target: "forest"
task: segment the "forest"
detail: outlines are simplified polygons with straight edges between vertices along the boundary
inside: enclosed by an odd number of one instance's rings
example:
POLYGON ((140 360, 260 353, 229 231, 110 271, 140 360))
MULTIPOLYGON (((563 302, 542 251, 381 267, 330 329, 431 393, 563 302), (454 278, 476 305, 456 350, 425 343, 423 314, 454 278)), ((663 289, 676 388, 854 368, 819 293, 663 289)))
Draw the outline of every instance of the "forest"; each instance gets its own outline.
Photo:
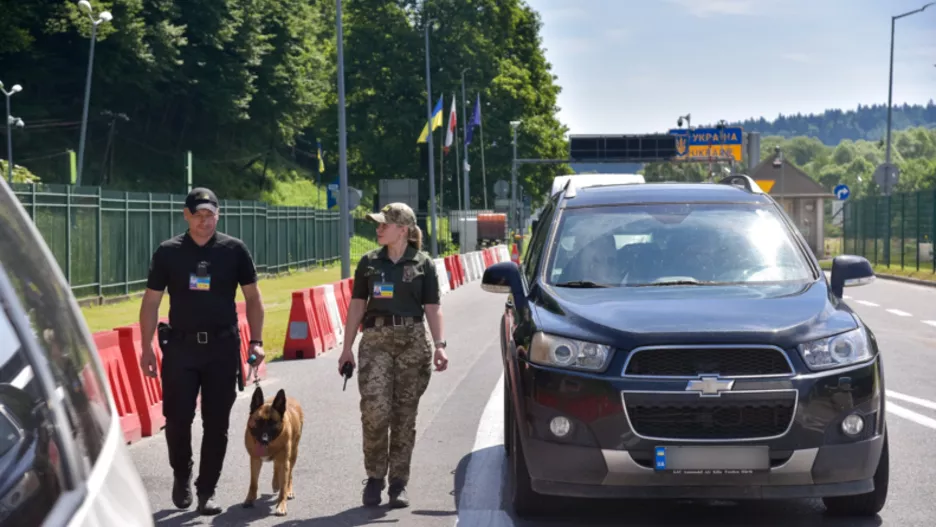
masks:
MULTIPOLYGON (((287 205, 324 205, 324 195, 314 192, 318 180, 324 185, 338 179, 336 1, 330 0, 92 0, 93 12, 111 11, 113 19, 97 26, 83 184, 125 190, 185 192, 188 151, 192 152, 193 183, 213 187, 225 199, 261 199, 287 205), (319 173, 318 142, 322 148, 325 171, 319 173)), ((488 185, 509 175, 512 152, 509 120, 523 120, 518 149, 529 156, 554 157, 564 155, 566 130, 556 118, 559 87, 542 50, 539 15, 521 0, 344 0, 343 5, 344 54, 349 184, 372 196, 381 178, 426 178, 426 145, 416 141, 427 121, 425 38, 426 21, 435 20, 429 29, 432 105, 444 94, 443 114, 445 125, 454 96, 458 97, 458 138, 462 136, 462 74, 464 70, 467 116, 480 98, 488 185)), ((69 149, 77 151, 93 21, 74 1, 22 0, 5 3, 0 21, 0 82, 24 87, 11 98, 12 114, 27 124, 14 132, 15 162, 46 184, 69 182, 69 149)), ((469 148, 473 188, 482 183, 478 129, 469 148)), ((522 176, 547 180, 566 168, 553 167, 522 176)), ((454 147, 445 158, 445 172, 450 178, 456 167, 454 147)), ((436 173, 438 178, 439 138, 445 127, 434 130, 436 173)), ((446 193, 448 208, 455 205, 454 193, 446 193)), ((473 193, 477 207, 482 193, 473 193)))
MULTIPOLYGON (((325 206, 324 186, 338 178, 337 59, 334 0, 92 0, 93 12, 111 11, 114 19, 97 25, 82 185, 123 190, 184 193, 190 152, 194 184, 210 186, 226 199, 258 199, 281 205, 325 206), (325 170, 319 170, 319 143, 325 170)), ((480 136, 483 132, 488 200, 495 181, 510 178, 511 120, 521 120, 518 149, 520 157, 558 158, 567 156, 566 127, 557 119, 560 85, 544 55, 540 16, 522 0, 344 0, 343 15, 349 185, 364 190, 364 207, 371 203, 380 178, 419 179, 422 195, 428 197, 426 145, 416 142, 426 122, 425 34, 428 22, 433 107, 443 95, 442 114, 445 125, 454 97, 457 102, 458 135, 454 146, 461 146, 462 126, 480 99, 482 130, 474 129, 469 151, 473 207, 482 207, 480 136)), ((92 28, 91 18, 72 0, 22 0, 5 3, 0 21, 0 81, 24 89, 11 97, 12 114, 26 123, 13 134, 17 182, 69 183, 71 155, 78 147, 92 28)), ((830 110, 818 115, 782 115, 772 121, 761 118, 732 123, 762 134, 764 157, 779 144, 796 164, 830 189, 838 182, 850 183, 854 197, 875 191, 869 177, 884 158, 883 136, 887 105, 861 105, 855 110, 830 110)), ((894 107, 894 159, 903 171, 898 191, 936 187, 936 105, 894 107)), ((538 203, 555 175, 570 171, 564 165, 521 169, 520 183, 538 203)), ((702 180, 708 165, 649 164, 644 170, 649 179, 702 180)), ((444 156, 445 208, 456 207, 456 154, 454 149, 444 156)), ((441 140, 445 126, 434 130, 435 170, 438 179, 441 140)))
MULTIPOLYGON (((768 121, 763 117, 730 123, 731 126, 741 126, 746 131, 760 132, 764 136, 773 135, 789 138, 800 136, 813 137, 828 146, 836 146, 846 140, 856 141, 861 140, 875 141, 886 137, 887 107, 886 103, 873 105, 860 105, 854 110, 831 109, 819 114, 804 115, 800 114, 785 116, 781 114, 774 120, 768 121)), ((892 110, 892 130, 902 130, 915 127, 936 128, 936 104, 931 100, 925 105, 895 104, 892 110)))

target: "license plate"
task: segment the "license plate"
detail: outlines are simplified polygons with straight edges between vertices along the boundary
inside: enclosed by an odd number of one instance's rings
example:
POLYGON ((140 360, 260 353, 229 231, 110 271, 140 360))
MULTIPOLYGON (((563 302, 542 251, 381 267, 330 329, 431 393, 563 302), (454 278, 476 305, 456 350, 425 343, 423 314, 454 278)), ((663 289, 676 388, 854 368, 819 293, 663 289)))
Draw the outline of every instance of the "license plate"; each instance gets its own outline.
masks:
POLYGON ((688 475, 748 475, 770 471, 769 448, 764 446, 657 446, 655 450, 654 468, 657 472, 688 475))

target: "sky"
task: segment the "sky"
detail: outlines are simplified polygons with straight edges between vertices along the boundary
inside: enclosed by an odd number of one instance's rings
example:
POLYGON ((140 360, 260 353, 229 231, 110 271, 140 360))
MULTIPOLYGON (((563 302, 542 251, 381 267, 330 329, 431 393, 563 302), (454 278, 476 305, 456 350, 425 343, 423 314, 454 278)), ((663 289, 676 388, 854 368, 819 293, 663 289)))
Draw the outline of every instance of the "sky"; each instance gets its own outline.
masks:
MULTIPOLYGON (((771 121, 779 115, 819 113, 829 108, 854 109, 860 104, 887 104, 891 16, 922 8, 926 0, 525 0, 542 17, 542 46, 562 89, 558 100, 560 121, 570 128, 569 134, 655 133, 675 128, 678 116, 691 113, 693 125, 762 117, 771 121)), ((936 97, 936 4, 922 12, 896 20, 893 102, 925 104, 936 97)))

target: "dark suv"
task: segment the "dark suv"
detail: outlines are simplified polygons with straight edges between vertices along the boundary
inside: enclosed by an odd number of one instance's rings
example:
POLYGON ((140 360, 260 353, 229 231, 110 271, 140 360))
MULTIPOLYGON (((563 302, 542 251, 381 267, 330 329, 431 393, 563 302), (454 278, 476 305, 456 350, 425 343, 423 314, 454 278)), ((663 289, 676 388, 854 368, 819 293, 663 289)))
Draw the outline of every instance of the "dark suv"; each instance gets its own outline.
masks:
POLYGON ((783 498, 822 498, 828 511, 850 515, 875 515, 884 507, 889 479, 882 364, 874 334, 842 300, 843 287, 864 284, 875 278, 868 260, 854 256, 835 257, 830 282, 788 215, 747 176, 733 176, 719 183, 610 185, 576 188, 574 179, 548 201, 533 231, 528 252, 521 266, 507 261, 487 268, 481 284, 486 291, 509 294, 501 330, 505 383, 505 444, 512 468, 514 509, 521 515, 535 511, 550 497, 746 499, 783 498))

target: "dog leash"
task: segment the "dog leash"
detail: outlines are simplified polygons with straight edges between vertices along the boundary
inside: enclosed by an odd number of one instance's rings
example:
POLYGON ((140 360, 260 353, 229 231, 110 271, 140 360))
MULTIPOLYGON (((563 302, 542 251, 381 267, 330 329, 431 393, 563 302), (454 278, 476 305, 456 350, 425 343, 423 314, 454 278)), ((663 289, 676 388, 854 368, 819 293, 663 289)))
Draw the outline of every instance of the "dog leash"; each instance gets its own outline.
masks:
POLYGON ((259 387, 260 382, 259 377, 259 365, 256 361, 256 356, 251 353, 248 363, 250 366, 248 374, 248 378, 252 375, 254 379, 254 383, 255 387, 259 387))

